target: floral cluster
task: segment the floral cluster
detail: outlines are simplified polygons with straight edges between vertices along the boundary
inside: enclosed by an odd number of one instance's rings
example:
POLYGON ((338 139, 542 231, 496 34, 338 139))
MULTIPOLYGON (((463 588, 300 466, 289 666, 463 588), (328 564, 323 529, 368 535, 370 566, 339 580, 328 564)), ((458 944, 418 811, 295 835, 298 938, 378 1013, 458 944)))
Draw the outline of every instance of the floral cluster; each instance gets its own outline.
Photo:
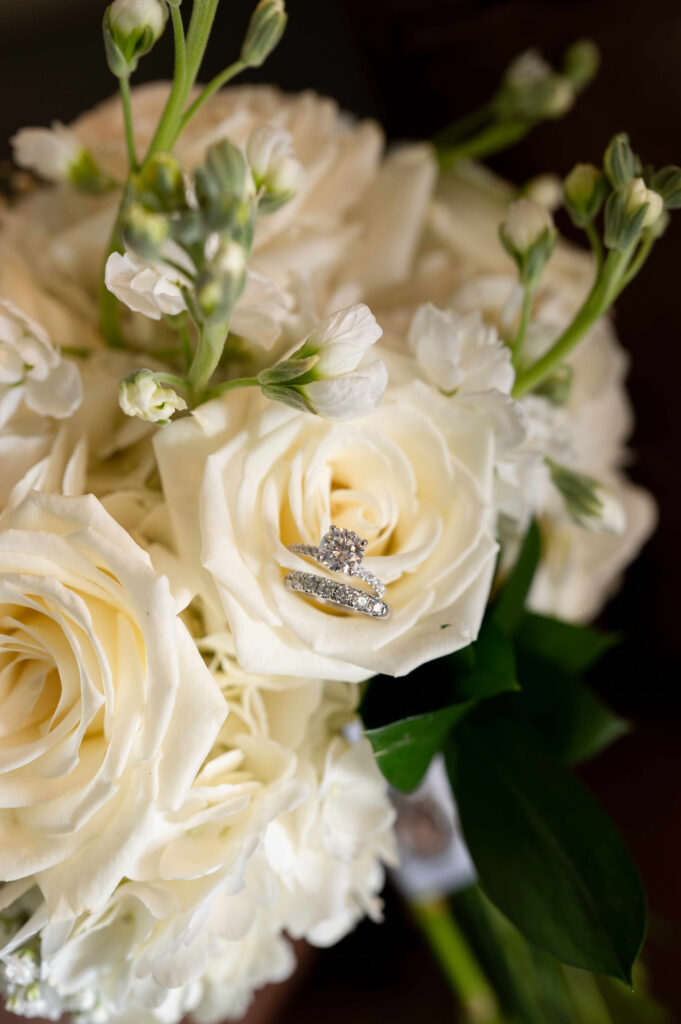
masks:
MULTIPOLYGON (((593 617, 654 525, 653 504, 624 474, 632 415, 624 389, 626 358, 602 308, 584 325, 583 342, 529 387, 518 387, 577 315, 594 273, 593 258, 557 239, 550 210, 468 163, 439 178, 434 150, 424 143, 387 150, 377 124, 353 121, 329 99, 262 86, 212 89, 176 136, 155 147, 168 95, 165 84, 127 90, 128 75, 179 7, 156 0, 115 0, 105 19, 107 54, 124 92, 66 127, 22 130, 14 140, 17 162, 49 180, 4 211, 0 237, 0 818, 0 986, 14 1012, 83 1022, 176 1022, 190 1012, 199 1024, 242 1014, 256 988, 289 975, 295 962, 287 936, 325 945, 338 941, 364 914, 379 920, 385 867, 394 864, 393 809, 369 742, 356 728, 360 684, 376 674, 399 676, 476 641, 494 582, 509 569, 532 518, 539 522, 544 546, 529 600, 532 609, 576 622, 593 617), (332 522, 366 540, 365 567, 386 584, 387 621, 343 614, 286 588, 286 574, 311 568, 292 545, 316 546, 332 522)), ((619 203, 609 222, 615 254, 656 224, 664 205, 617 151, 612 181, 583 171, 571 178, 574 208, 619 203)), ((262 0, 237 64, 257 65, 282 33, 283 4, 262 0)))

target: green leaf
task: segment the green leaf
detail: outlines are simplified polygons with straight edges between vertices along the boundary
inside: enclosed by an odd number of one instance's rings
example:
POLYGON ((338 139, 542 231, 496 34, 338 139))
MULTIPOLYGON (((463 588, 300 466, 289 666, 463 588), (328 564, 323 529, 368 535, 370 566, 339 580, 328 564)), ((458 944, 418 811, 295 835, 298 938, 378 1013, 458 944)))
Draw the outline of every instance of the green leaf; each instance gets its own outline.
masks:
POLYGON ((498 625, 507 633, 512 633, 522 617, 525 601, 536 569, 540 554, 540 535, 538 525, 533 521, 527 533, 517 560, 511 572, 493 606, 493 616, 498 625))
POLYGON ((372 746, 379 766, 388 782, 398 790, 409 792, 418 786, 426 772, 433 756, 442 748, 451 728, 470 710, 471 703, 462 703, 433 712, 406 718, 383 727, 365 731, 372 746))
POLYGON ((615 828, 587 790, 549 754, 536 733, 521 722, 504 719, 475 720, 465 720, 450 737, 446 750, 447 763, 466 840, 485 893, 531 942, 569 964, 630 982, 632 967, 643 940, 645 928, 645 903, 640 881, 629 854, 615 828))
POLYGON ((589 627, 570 624, 556 619, 527 612, 520 622, 515 638, 518 645, 540 658, 560 668, 563 672, 573 675, 582 673, 602 657, 607 651, 620 642, 620 638, 615 634, 602 632, 589 627))
POLYGON ((449 660, 453 669, 453 682, 455 695, 458 700, 487 698, 506 691, 518 690, 519 686, 516 677, 515 659, 512 644, 501 628, 493 619, 488 617, 482 624, 478 638, 474 644, 451 656, 449 660))

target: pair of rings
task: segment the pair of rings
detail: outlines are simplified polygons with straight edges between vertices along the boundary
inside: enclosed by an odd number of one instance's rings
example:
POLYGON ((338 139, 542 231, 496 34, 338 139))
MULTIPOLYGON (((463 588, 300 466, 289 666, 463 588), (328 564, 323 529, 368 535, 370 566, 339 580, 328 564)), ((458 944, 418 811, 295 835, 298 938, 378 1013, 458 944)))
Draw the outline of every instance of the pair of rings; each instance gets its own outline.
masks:
POLYGON ((371 590, 366 590, 307 572, 295 571, 289 572, 285 579, 285 585, 290 589, 323 604, 375 618, 386 618, 390 613, 390 607, 382 598, 386 588, 381 580, 361 565, 368 542, 354 532, 331 525, 328 531, 322 538, 318 547, 302 544, 289 545, 289 551, 313 560, 330 571, 361 579, 371 590))

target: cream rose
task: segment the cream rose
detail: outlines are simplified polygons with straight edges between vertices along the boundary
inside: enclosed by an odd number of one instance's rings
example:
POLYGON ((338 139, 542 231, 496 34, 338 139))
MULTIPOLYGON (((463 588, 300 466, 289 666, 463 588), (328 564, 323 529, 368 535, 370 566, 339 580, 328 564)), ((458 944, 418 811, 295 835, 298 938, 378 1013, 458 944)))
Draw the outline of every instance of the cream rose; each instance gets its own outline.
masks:
POLYGON ((243 392, 207 404, 188 419, 170 425, 155 437, 157 457, 180 556, 186 565, 203 565, 207 614, 215 629, 226 620, 234 635, 238 661, 247 671, 359 681, 379 671, 401 676, 422 663, 466 645, 475 639, 487 600, 495 557, 493 493, 494 429, 483 414, 418 380, 388 389, 383 405, 373 414, 353 423, 334 424, 243 392), (317 544, 331 522, 353 530, 368 540, 366 566, 387 584, 386 599, 392 607, 391 618, 381 621, 336 615, 288 590, 283 583, 288 569, 310 570, 310 563, 287 550, 291 543, 317 544))
POLYGON ((148 845, 162 813, 180 806, 218 731, 226 710, 224 701, 175 610, 167 581, 152 569, 149 558, 91 497, 73 499, 34 493, 6 516, 0 535, 1 668, 0 829, 13 837, 0 851, 0 878, 8 881, 32 875, 43 890, 52 920, 102 905, 148 845))

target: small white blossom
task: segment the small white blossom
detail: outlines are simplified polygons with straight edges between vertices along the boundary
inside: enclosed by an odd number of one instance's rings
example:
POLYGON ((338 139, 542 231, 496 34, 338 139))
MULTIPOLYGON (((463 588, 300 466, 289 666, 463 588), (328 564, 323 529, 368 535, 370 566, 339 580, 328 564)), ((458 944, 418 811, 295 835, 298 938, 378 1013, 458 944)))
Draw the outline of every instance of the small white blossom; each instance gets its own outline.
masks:
POLYGON ((360 303, 332 315, 310 334, 300 349, 294 353, 294 358, 303 359, 313 356, 319 356, 315 367, 315 374, 322 378, 348 373, 356 369, 367 351, 382 336, 382 330, 367 305, 360 303))
POLYGON ((70 416, 82 401, 82 384, 77 366, 71 360, 62 360, 59 351, 52 343, 43 327, 24 314, 11 302, 0 299, 0 426, 4 425, 23 400, 30 409, 40 415, 62 418, 70 416))
POLYGON ((502 228, 505 238, 515 251, 521 254, 525 253, 538 241, 545 231, 554 232, 554 226, 553 219, 548 209, 543 205, 529 198, 522 198, 510 204, 502 228))
POLYGON ((346 421, 370 415, 378 408, 388 383, 388 374, 385 364, 380 360, 374 360, 364 368, 354 372, 311 382, 298 388, 305 397, 312 411, 325 418, 346 421))
POLYGON ((126 37, 145 29, 149 30, 155 40, 163 33, 168 14, 166 5, 160 0, 114 0, 109 9, 110 25, 121 36, 126 37))
POLYGON ((462 390, 469 392, 494 389, 509 394, 514 380, 510 350, 500 339, 495 327, 484 322, 479 311, 464 315, 438 309, 430 302, 419 308, 413 318, 408 332, 408 344, 429 380, 446 393, 462 390))
POLYGON ((11 140, 15 162, 20 166, 37 174, 48 181, 58 182, 70 180, 73 170, 89 154, 74 132, 58 122, 54 122, 51 128, 28 127, 19 130, 11 140))
POLYGON ((113 252, 107 260, 105 271, 105 283, 107 288, 122 302, 132 310, 143 314, 151 319, 160 320, 163 315, 177 315, 187 308, 181 288, 189 286, 189 278, 184 278, 180 272, 161 263, 145 260, 130 251, 123 253, 113 252))
POLYGON ((187 402, 173 389, 163 387, 153 372, 148 370, 139 370, 134 372, 119 382, 119 403, 122 410, 126 415, 138 417, 148 422, 161 422, 169 420, 176 411, 181 411, 187 408, 187 402))
POLYGON ((247 158, 257 185, 265 188, 267 192, 283 195, 291 196, 297 192, 301 184, 303 173, 302 167, 293 155, 292 140, 289 132, 269 124, 261 124, 252 132, 247 144, 247 158))

